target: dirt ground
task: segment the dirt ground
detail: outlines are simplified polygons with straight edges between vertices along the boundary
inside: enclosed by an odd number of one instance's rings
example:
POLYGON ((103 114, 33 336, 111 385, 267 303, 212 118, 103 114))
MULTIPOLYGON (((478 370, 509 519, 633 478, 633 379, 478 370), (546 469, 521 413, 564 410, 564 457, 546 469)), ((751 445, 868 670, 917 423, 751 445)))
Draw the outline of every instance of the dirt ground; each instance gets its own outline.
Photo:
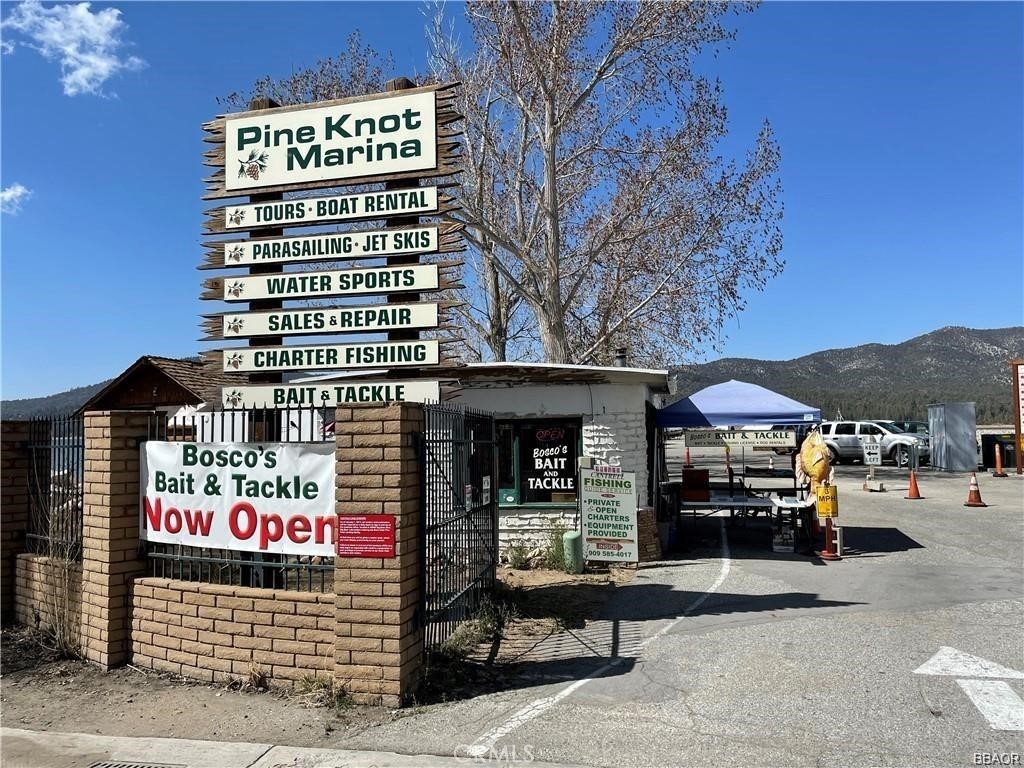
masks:
MULTIPOLYGON (((310 697, 292 691, 244 692, 234 685, 196 683, 176 676, 124 667, 106 673, 81 660, 65 659, 46 647, 45 637, 25 627, 4 627, 0 641, 0 723, 8 727, 127 736, 171 737, 231 741, 254 741, 296 746, 325 747, 408 714, 412 709, 395 711, 350 705, 313 707, 310 697)), ((544 636, 583 625, 597 614, 617 584, 632 578, 632 571, 619 570, 579 576, 544 570, 516 571, 500 568, 498 598, 508 607, 502 637, 544 636)), ((437 678, 446 680, 442 688, 426 686, 418 704, 431 705, 495 690, 508 683, 517 660, 493 653, 494 641, 468 651, 465 658, 447 660, 433 668, 437 678), (451 665, 458 667, 458 677, 453 682, 451 665)))

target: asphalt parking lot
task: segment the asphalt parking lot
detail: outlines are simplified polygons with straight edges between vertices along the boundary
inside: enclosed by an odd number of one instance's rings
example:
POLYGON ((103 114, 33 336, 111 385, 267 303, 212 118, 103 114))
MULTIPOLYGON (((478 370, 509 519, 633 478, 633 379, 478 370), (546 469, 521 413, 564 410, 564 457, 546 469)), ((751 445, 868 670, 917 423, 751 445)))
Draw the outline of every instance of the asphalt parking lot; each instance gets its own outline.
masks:
MULTIPOLYGON (((536 686, 422 710, 353 740, 348 746, 479 756, 480 761, 529 752, 535 760, 601 766, 880 766, 968 766, 1021 754, 1024 685, 1024 568, 1024 478, 978 475, 985 508, 965 508, 970 475, 920 471, 921 501, 906 500, 908 473, 888 465, 876 473, 889 489, 884 494, 863 492, 864 466, 838 467, 840 514, 847 552, 839 563, 771 551, 769 533, 761 520, 730 528, 723 517, 699 518, 682 556, 641 570, 634 581, 619 590, 602 621, 574 634, 581 660, 558 679, 549 666, 536 686)), ((698 467, 717 458, 692 456, 698 467)))

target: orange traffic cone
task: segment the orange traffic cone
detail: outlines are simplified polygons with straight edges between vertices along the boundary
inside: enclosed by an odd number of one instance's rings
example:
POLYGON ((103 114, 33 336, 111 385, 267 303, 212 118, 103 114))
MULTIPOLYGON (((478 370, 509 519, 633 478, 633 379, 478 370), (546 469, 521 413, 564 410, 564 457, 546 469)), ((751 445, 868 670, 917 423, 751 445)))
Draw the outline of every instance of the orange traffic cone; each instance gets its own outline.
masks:
POLYGON ((910 474, 910 478, 908 492, 904 498, 914 500, 923 499, 919 490, 915 471, 911 469, 910 474))
POLYGON ((993 473, 993 477, 1003 478, 1008 476, 1003 468, 1001 447, 999 443, 995 443, 995 470, 993 473))
POLYGON ((976 477, 976 473, 972 472, 972 475, 969 488, 969 495, 967 500, 964 505, 967 507, 988 507, 983 501, 980 494, 980 489, 976 477))

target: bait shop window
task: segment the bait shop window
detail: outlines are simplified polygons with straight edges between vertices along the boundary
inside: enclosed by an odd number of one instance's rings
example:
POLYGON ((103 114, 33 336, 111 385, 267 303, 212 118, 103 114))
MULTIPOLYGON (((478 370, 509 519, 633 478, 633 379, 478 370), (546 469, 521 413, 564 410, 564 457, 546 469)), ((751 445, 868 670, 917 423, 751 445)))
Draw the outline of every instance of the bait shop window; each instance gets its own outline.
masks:
POLYGON ((577 496, 576 482, 577 472, 577 459, 581 450, 581 419, 543 419, 545 420, 501 421, 497 423, 498 435, 499 505, 575 505, 577 496))

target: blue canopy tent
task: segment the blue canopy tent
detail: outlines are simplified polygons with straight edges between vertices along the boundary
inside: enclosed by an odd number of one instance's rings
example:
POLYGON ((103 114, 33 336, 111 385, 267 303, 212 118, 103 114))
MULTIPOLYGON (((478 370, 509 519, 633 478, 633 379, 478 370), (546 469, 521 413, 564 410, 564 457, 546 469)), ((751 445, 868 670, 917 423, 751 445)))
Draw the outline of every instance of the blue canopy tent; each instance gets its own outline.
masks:
POLYGON ((731 380, 720 384, 710 386, 657 411, 656 423, 659 428, 723 427, 749 425, 811 425, 821 421, 820 409, 811 407, 761 386, 735 380, 731 380))

